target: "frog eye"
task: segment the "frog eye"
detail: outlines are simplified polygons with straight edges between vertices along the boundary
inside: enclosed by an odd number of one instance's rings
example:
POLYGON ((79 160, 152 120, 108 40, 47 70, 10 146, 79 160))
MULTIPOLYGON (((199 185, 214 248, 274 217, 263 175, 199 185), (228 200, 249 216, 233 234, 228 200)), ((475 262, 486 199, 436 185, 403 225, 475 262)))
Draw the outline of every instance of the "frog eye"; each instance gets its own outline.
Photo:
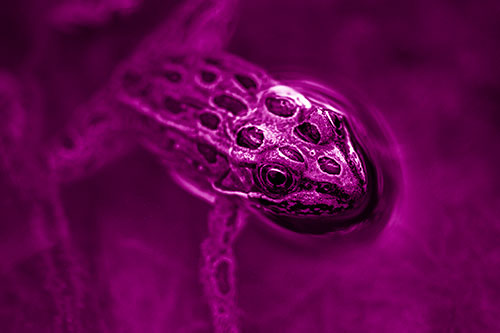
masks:
POLYGON ((281 117, 290 117, 294 115, 297 108, 294 102, 286 98, 268 97, 265 101, 266 109, 271 113, 281 117))
POLYGON ((280 165, 274 164, 268 164, 263 166, 259 170, 259 180, 263 187, 269 192, 275 194, 283 194, 288 192, 292 187, 294 183, 294 178, 290 171, 286 168, 280 165))

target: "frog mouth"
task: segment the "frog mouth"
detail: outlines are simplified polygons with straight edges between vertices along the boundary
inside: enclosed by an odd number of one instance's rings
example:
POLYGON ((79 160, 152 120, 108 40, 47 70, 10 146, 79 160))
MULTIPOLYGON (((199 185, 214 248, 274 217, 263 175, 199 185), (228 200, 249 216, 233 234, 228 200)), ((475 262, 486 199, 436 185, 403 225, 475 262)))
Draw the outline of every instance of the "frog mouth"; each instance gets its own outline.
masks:
POLYGON ((353 231, 368 223, 376 206, 376 199, 374 195, 373 198, 365 206, 355 209, 351 209, 347 206, 335 206, 321 203, 313 204, 304 204, 299 201, 285 200, 270 200, 261 197, 255 200, 255 209, 259 212, 274 225, 278 227, 298 234, 313 235, 322 235, 341 232, 345 233, 353 231))

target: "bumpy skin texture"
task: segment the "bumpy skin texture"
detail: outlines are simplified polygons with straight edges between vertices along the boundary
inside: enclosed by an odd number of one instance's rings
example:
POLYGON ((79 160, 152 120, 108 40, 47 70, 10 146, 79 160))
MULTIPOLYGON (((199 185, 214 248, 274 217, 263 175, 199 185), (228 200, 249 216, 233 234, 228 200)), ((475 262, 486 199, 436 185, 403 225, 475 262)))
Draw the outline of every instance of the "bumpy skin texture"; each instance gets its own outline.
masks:
POLYGON ((318 234, 347 229, 362 221, 367 209, 373 206, 371 202, 377 184, 370 161, 357 141, 349 116, 340 107, 300 92, 273 79, 262 70, 234 56, 220 54, 178 54, 145 63, 138 63, 122 68, 115 79, 114 87, 119 103, 124 106, 123 115, 127 114, 126 126, 138 133, 145 145, 164 160, 166 164, 189 189, 205 198, 227 195, 243 198, 251 208, 264 214, 280 225, 296 232, 318 234))

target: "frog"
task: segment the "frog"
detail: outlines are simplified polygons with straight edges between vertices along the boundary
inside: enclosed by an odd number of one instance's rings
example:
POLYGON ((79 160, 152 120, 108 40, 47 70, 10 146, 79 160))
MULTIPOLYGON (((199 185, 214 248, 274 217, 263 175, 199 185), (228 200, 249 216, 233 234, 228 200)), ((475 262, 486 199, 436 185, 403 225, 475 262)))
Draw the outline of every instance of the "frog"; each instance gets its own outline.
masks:
MULTIPOLYGON (((301 80, 279 80, 259 66, 225 50, 233 34, 236 21, 238 4, 236 0, 186 0, 172 15, 143 41, 129 57, 117 66, 108 83, 87 102, 77 108, 65 129, 40 148, 28 159, 38 166, 37 177, 43 180, 34 192, 41 198, 52 198, 50 202, 60 219, 65 219, 57 190, 60 184, 88 177, 138 146, 153 154, 182 188, 213 205, 208 217, 208 235, 201 245, 200 280, 211 311, 215 332, 238 332, 240 328, 236 286, 237 261, 233 249, 235 241, 244 228, 250 215, 258 216, 266 225, 279 233, 300 237, 333 241, 354 234, 377 235, 389 221, 398 194, 398 153, 391 155, 384 152, 397 150, 386 126, 375 113, 337 91, 316 82, 301 80)), ((15 151, 4 144, 8 162, 14 159, 15 151)))

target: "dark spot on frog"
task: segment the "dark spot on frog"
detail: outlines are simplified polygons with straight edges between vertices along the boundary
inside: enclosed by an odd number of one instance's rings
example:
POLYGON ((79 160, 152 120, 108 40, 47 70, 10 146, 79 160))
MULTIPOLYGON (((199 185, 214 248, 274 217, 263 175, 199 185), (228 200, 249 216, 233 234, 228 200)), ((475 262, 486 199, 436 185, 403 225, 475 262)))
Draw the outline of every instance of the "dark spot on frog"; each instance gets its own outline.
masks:
POLYGON ((304 141, 316 144, 318 144, 320 140, 320 134, 318 129, 315 125, 308 122, 305 122, 301 124, 294 128, 294 134, 304 141))
POLYGON ((207 104, 195 98, 189 96, 185 96, 181 98, 181 103, 194 109, 201 110, 207 108, 208 106, 207 104))
POLYGON ((241 86, 247 90, 254 89, 258 88, 257 87, 257 84, 253 79, 246 75, 240 74, 235 74, 235 76, 234 76, 236 80, 241 86))
POLYGON ((298 162, 304 162, 304 159, 300 152, 295 149, 296 148, 288 147, 280 147, 279 150, 281 153, 289 159, 298 162))
POLYGON ((166 96, 163 101, 163 106, 170 112, 174 114, 178 114, 184 112, 185 110, 185 106, 179 101, 169 96, 166 96))
POLYGON ((213 98, 213 100, 214 104, 221 108, 226 110, 236 116, 243 112, 247 110, 247 107, 243 102, 236 98, 232 96, 226 95, 222 94, 224 95, 219 95, 213 98))
POLYGON ((237 133, 237 137, 236 141, 239 146, 251 149, 256 149, 260 147, 263 143, 264 137, 263 131, 255 127, 251 126, 252 127, 246 127, 242 129, 237 133))
POLYGON ((216 130, 217 129, 220 122, 220 120, 218 116, 214 114, 209 112, 206 112, 201 114, 199 118, 200 122, 203 126, 212 130, 216 130))
POLYGON ((181 74, 175 71, 171 70, 166 70, 164 71, 163 72, 163 76, 168 80, 171 82, 176 83, 180 82, 182 78, 181 74))
POLYGON ((211 83, 215 82, 215 81, 217 77, 215 73, 208 71, 202 71, 201 74, 201 78, 203 82, 207 83, 211 83))
POLYGON ((226 260, 222 260, 218 262, 217 263, 215 269, 215 278, 217 282, 217 287, 219 291, 222 295, 227 295, 231 290, 230 269, 229 262, 226 260))
POLYGON ((265 105, 269 112, 278 116, 283 117, 290 117, 294 115, 298 107, 290 100, 285 98, 269 97, 265 101, 265 105))
POLYGON ((318 158, 318 164, 321 170, 326 173, 333 175, 337 175, 340 174, 341 168, 339 164, 334 160, 328 157, 323 157, 318 158))
POLYGON ((212 146, 208 144, 202 143, 197 143, 197 148, 200 153, 205 159, 207 162, 211 164, 216 163, 217 159, 217 150, 212 146))

